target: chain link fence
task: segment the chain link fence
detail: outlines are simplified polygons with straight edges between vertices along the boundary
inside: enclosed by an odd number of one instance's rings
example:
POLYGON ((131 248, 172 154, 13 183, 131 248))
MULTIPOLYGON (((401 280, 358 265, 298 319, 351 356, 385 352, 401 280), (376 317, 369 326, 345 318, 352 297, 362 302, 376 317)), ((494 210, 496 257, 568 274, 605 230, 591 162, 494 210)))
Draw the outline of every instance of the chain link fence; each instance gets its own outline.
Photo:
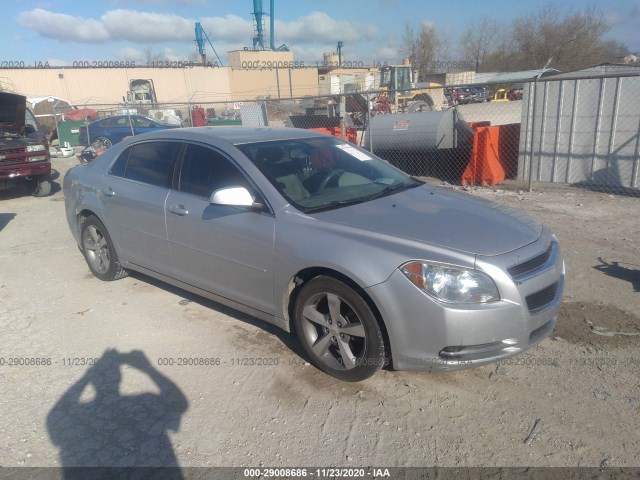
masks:
POLYGON ((501 185, 507 188, 542 190, 559 186, 569 186, 640 197, 640 76, 572 77, 559 75, 510 85, 477 85, 433 86, 397 91, 382 90, 299 98, 263 98, 240 101, 193 102, 180 104, 106 105, 85 104, 55 110, 52 116, 58 129, 60 145, 74 146, 90 143, 110 130, 119 130, 117 141, 124 137, 143 133, 154 126, 139 117, 147 117, 158 122, 184 126, 267 126, 312 129, 343 138, 368 150, 410 174, 436 182, 458 185, 501 185))

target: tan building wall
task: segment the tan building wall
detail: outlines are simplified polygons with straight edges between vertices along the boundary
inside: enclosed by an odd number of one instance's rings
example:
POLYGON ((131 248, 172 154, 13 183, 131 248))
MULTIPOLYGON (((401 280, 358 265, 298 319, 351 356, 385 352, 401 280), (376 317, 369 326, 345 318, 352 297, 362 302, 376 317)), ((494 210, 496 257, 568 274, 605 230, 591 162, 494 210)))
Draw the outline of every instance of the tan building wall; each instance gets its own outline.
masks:
POLYGON ((74 105, 122 103, 131 79, 153 79, 158 103, 210 102, 232 100, 243 100, 269 96, 273 98, 312 95, 318 95, 318 68, 266 69, 237 69, 226 67, 219 68, 195 66, 191 68, 60 68, 36 69, 0 69, 0 89, 22 94, 30 97, 39 96, 53 96, 65 99, 74 105), (280 95, 278 95, 278 81, 280 86, 280 95))
POLYGON ((241 69, 229 68, 229 82, 232 88, 231 95, 233 99, 238 100, 269 97, 274 98, 283 98, 298 97, 310 95, 318 95, 318 69, 314 68, 290 69, 272 69, 266 70, 241 69))
POLYGON ((243 68, 255 69, 266 68, 286 68, 290 66, 298 66, 299 64, 290 65, 294 62, 292 51, 252 50, 235 50, 227 53, 229 66, 236 69, 243 68))
POLYGON ((130 79, 152 79, 159 102, 187 102, 196 94, 200 99, 215 100, 229 98, 230 92, 228 71, 224 68, 200 67, 191 68, 59 68, 37 69, 0 69, 0 87, 5 90, 13 91, 28 96, 54 96, 66 99, 73 104, 80 105, 87 103, 94 104, 121 103, 127 92, 130 79))

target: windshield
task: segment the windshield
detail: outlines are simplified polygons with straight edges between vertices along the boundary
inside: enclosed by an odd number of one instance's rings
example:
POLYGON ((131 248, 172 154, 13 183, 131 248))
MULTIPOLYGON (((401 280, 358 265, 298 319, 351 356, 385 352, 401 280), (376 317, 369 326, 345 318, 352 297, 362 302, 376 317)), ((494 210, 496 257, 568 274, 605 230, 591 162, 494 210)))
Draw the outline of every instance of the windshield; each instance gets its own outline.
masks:
POLYGON ((408 188, 417 186, 423 183, 412 178, 364 150, 328 135, 327 138, 310 138, 236 145, 260 170, 281 194, 292 204, 303 212, 318 211, 366 201, 408 188))

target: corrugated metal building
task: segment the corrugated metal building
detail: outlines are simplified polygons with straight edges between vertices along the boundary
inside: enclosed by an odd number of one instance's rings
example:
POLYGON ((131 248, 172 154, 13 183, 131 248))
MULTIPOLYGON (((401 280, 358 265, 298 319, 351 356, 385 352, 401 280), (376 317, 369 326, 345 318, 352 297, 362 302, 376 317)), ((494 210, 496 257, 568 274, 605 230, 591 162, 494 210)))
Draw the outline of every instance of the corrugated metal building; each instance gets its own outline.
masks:
POLYGON ((598 66, 580 71, 553 76, 537 83, 534 93, 534 83, 525 85, 520 139, 519 178, 528 179, 530 160, 533 167, 533 180, 538 181, 618 187, 640 188, 640 68, 617 68, 612 70, 609 66, 598 66))

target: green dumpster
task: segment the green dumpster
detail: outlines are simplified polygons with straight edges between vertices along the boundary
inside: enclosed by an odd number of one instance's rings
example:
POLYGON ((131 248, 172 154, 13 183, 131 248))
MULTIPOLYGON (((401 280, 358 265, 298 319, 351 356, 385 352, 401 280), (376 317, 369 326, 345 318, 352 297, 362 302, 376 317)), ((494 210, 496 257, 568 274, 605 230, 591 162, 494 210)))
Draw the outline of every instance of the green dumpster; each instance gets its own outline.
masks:
POLYGON ((62 121, 58 123, 58 128, 57 126, 59 143, 60 147, 72 147, 80 145, 79 136, 80 128, 88 123, 84 121, 62 121))

